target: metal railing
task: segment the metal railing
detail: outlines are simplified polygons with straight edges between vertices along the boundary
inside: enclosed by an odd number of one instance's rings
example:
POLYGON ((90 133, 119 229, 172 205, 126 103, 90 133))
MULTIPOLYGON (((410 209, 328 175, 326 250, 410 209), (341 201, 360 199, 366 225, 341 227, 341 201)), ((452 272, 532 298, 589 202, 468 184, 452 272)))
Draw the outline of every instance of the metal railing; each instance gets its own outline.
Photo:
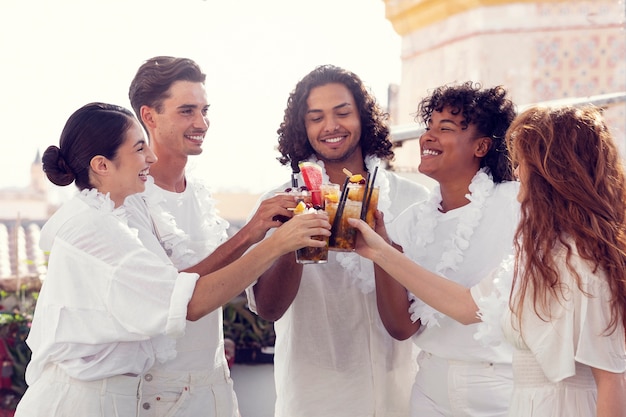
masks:
MULTIPOLYGON (((604 108, 610 107, 614 105, 626 103, 626 92, 619 92, 614 93, 584 97, 560 99, 529 104, 518 106, 518 112, 520 113, 526 109, 534 105, 561 106, 565 105, 580 106, 591 104, 604 108)), ((424 132, 424 127, 417 124, 406 124, 402 125, 391 126, 391 132, 392 140, 395 144, 400 145, 405 141, 418 139, 424 132)))

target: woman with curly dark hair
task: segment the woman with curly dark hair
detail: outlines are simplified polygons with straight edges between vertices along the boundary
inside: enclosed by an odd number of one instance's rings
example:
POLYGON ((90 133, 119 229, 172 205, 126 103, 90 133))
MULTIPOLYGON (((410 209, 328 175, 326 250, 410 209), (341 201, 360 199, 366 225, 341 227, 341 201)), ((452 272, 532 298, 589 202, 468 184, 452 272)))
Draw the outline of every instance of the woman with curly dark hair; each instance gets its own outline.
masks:
MULTIPOLYGON (((421 157, 419 171, 438 182, 428 201, 415 205, 396 218, 389 228, 389 233, 395 243, 402 247, 408 257, 426 268, 466 287, 474 285, 513 251, 513 237, 519 214, 519 205, 516 200, 518 185, 513 179, 511 165, 505 143, 505 133, 515 115, 514 106, 503 87, 484 88, 479 84, 468 82, 456 85, 447 85, 437 88, 419 103, 417 116, 427 127, 420 139, 421 157)), ((419 368, 411 398, 411 416, 505 416, 512 387, 511 349, 506 346, 485 347, 472 338, 475 330, 437 312, 382 271, 376 271, 378 309, 387 329, 393 337, 402 340, 411 338, 421 351, 418 357, 419 368)))
MULTIPOLYGON (((251 308, 264 318, 275 321, 276 340, 274 360, 277 400, 276 417, 303 415, 344 417, 380 415, 390 417, 407 416, 410 387, 415 374, 413 347, 410 342, 393 340, 385 330, 376 311, 374 272, 373 263, 352 253, 330 251, 327 264, 307 265, 296 264, 293 253, 282 257, 247 291, 251 308)), ((323 167, 325 181, 342 185, 346 177, 344 169, 364 176, 378 167, 376 185, 380 187, 378 206, 390 220, 411 204, 426 198, 427 189, 384 169, 383 164, 394 156, 385 114, 356 74, 333 65, 324 65, 316 68, 299 82, 289 97, 283 120, 278 131, 282 165, 290 164, 296 172, 300 161, 312 161, 323 167)), ((267 198, 291 185, 287 183, 262 197, 267 198)))
MULTIPOLYGON (((555 416, 616 417, 626 416, 626 226, 626 178, 619 153, 599 109, 590 106, 582 108, 567 107, 557 108, 534 107, 527 110, 514 121, 507 133, 507 141, 521 186, 517 197, 521 205, 520 222, 516 232, 514 256, 503 261, 498 269, 470 288, 455 283, 406 259, 365 224, 357 224, 366 244, 356 249, 359 253, 373 260, 423 301, 455 320, 466 324, 480 322, 475 338, 491 343, 505 338, 513 347, 514 387, 508 417, 551 417, 555 416)), ((382 225, 378 232, 385 235, 382 225)))

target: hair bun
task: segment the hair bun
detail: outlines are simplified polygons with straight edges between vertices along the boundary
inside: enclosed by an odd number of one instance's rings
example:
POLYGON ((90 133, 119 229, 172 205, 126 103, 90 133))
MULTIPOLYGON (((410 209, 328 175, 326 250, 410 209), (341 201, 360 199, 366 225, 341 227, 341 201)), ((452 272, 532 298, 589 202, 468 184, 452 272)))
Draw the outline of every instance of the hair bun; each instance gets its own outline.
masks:
POLYGON ((60 148, 54 145, 50 145, 45 151, 42 157, 43 170, 50 181, 56 185, 63 186, 71 184, 74 180, 75 176, 65 161, 61 152, 60 148))

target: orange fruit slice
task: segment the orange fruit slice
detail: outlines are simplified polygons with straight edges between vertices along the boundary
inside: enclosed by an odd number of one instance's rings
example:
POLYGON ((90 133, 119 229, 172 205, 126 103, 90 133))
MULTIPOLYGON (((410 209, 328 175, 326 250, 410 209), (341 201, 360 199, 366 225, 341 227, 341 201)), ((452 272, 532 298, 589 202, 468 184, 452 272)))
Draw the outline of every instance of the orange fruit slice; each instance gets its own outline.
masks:
POLYGON ((305 201, 299 201, 297 205, 294 210, 294 214, 303 214, 306 209, 307 208, 305 203, 303 202, 305 201))
POLYGON ((365 179, 364 178, 361 174, 355 174, 350 176, 349 181, 352 183, 358 183, 365 179))
MULTIPOLYGON (((323 179, 322 167, 317 164, 311 162, 305 161, 307 162, 300 162, 299 167, 305 184, 309 191, 313 191, 320 190, 322 185, 323 179)), ((312 193, 312 205, 322 205, 321 197, 321 193, 312 193)))
POLYGON ((332 203, 338 203, 339 199, 339 198, 338 194, 332 193, 325 195, 326 200, 332 203))

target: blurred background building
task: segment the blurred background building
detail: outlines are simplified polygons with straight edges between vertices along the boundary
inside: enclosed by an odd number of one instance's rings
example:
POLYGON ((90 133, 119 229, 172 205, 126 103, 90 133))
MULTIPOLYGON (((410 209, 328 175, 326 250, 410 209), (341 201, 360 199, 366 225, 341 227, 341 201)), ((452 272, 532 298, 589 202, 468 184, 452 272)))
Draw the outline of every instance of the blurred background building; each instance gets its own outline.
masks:
POLYGON ((400 84, 390 86, 389 109, 394 127, 394 137, 402 146, 396 149, 395 169, 425 183, 429 180, 415 175, 419 161, 419 145, 415 139, 420 133, 413 119, 418 102, 438 85, 474 80, 486 87, 501 85, 508 90, 519 111, 533 103, 546 102, 550 104, 596 102, 606 108, 605 117, 623 152, 626 148, 626 101, 626 44, 624 0, 409 0, 384 0, 386 16, 402 39, 402 71, 400 84))

